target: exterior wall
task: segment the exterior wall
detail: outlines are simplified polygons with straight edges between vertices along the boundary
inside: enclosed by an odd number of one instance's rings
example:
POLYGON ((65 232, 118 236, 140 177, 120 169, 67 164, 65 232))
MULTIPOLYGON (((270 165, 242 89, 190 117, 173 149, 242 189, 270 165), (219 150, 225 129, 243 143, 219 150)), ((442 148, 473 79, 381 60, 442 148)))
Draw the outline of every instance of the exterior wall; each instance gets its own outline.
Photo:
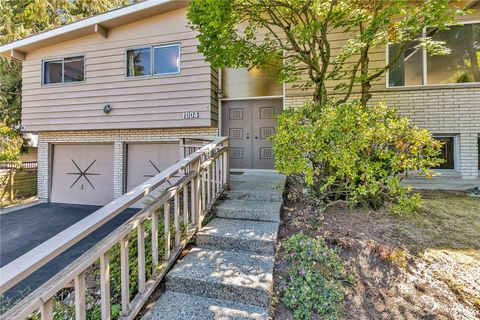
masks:
POLYGON ((124 191, 125 161, 125 144, 131 142, 146 142, 177 141, 181 138, 188 137, 209 137, 216 136, 218 132, 217 128, 209 127, 203 127, 201 128, 182 128, 160 129, 128 130, 77 131, 58 131, 40 132, 38 143, 38 197, 42 200, 48 200, 51 181, 51 161, 52 157, 51 150, 51 146, 56 143, 114 143, 114 197, 116 198, 122 195, 124 191))
MULTIPOLYGON (((480 84, 429 85, 425 86, 387 88, 385 76, 372 85, 372 103, 383 101, 389 106, 397 109, 399 113, 410 118, 414 124, 429 130, 434 134, 454 134, 459 136, 458 159, 456 172, 443 172, 441 176, 450 178, 479 179, 478 161, 479 153, 477 140, 480 134, 480 84)), ((290 84, 286 86, 285 101, 285 106, 290 107, 299 106, 313 98, 311 92, 301 90, 290 84)), ((376 67, 384 66, 386 61, 385 51, 377 50, 371 54, 371 63, 376 67)), ((337 45, 333 50, 338 50, 345 42, 349 35, 336 32, 330 36, 339 41, 333 42, 337 45)), ((477 11, 470 15, 461 17, 460 21, 473 21, 480 20, 480 3, 474 6, 477 11)), ((331 89, 338 83, 330 82, 326 86, 331 89)), ((359 90, 353 90, 352 99, 358 94, 359 90)))
POLYGON ((187 26, 186 9, 183 8, 108 30, 108 37, 104 38, 97 33, 69 41, 60 43, 28 53, 23 64, 22 123, 26 131, 81 130, 94 130, 140 128, 198 127, 215 126, 218 119, 216 86, 218 85, 217 74, 197 51, 196 33, 187 26), (126 49, 159 44, 181 43, 181 74, 126 78, 126 49), (71 55, 85 55, 85 82, 63 84, 41 85, 42 60, 71 55), (183 119, 183 112, 199 111, 199 119, 183 119), (108 115, 103 113, 104 104, 109 104, 113 109, 108 115))

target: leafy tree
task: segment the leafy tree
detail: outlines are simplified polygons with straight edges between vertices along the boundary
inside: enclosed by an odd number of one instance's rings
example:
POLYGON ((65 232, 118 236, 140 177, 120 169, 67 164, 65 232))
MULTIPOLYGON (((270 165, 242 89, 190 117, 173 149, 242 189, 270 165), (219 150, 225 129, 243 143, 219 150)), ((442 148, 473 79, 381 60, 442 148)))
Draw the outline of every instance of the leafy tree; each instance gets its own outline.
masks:
POLYGON ((300 86, 304 89, 313 89, 313 99, 323 105, 331 94, 340 92, 344 96, 339 100, 344 103, 350 96, 355 85, 361 88, 361 103, 366 105, 371 96, 370 91, 371 83, 383 75, 399 58, 400 54, 393 58, 387 66, 375 67, 370 64, 369 54, 375 49, 384 48, 386 44, 399 44, 403 49, 409 40, 416 40, 431 53, 441 54, 447 52, 443 44, 433 41, 430 35, 422 35, 423 28, 428 26, 437 30, 442 30, 452 23, 457 15, 465 13, 461 10, 453 8, 450 0, 413 1, 409 0, 379 0, 373 1, 355 0, 193 0, 187 15, 193 29, 199 31, 200 51, 214 67, 261 67, 267 65, 273 58, 285 60, 282 69, 282 80, 288 82, 296 82, 302 74, 308 75, 308 81, 300 86), (350 34, 349 40, 336 53, 330 34, 331 30, 340 30, 350 34), (339 82, 334 90, 329 90, 326 85, 327 79, 339 82))
MULTIPOLYGON (((0 1, 0 45, 69 23, 128 4, 128 0, 11 0, 7 1, 0 1)), ((9 127, 19 127, 21 120, 21 89, 22 81, 21 74, 22 66, 20 61, 12 60, 0 56, 0 122, 9 127)), ((19 130, 14 130, 12 134, 20 134, 19 130)))
POLYGON ((4 125, 0 125, 0 161, 16 161, 19 153, 23 143, 22 139, 16 130, 4 125))

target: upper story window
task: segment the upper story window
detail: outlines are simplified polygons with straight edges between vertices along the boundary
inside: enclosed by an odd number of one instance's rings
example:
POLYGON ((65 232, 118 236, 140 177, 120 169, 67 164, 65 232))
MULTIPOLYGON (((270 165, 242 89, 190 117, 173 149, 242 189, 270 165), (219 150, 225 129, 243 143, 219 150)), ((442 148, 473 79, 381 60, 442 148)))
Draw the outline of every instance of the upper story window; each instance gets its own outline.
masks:
MULTIPOLYGON (((480 23, 468 23, 468 24, 452 26, 448 30, 444 30, 437 32, 432 36, 433 40, 445 42, 446 46, 452 51, 449 55, 436 56, 430 55, 422 48, 417 48, 418 42, 412 41, 408 43, 406 49, 399 53, 399 45, 393 45, 388 47, 388 56, 389 62, 400 53, 400 59, 390 68, 388 76, 388 87, 395 87, 421 85, 452 84, 457 83, 480 82, 480 23)), ((425 29, 425 33, 432 33, 436 30, 425 29)))
POLYGON ((84 81, 85 77, 85 61, 84 56, 77 56, 73 57, 68 57, 51 60, 47 60, 43 61, 43 67, 42 84, 56 84, 63 83, 80 82, 84 81))
POLYGON ((127 77, 135 77, 157 75, 175 74, 180 72, 180 44, 168 44, 170 45, 155 46, 142 48, 128 49, 126 53, 126 73, 127 77))

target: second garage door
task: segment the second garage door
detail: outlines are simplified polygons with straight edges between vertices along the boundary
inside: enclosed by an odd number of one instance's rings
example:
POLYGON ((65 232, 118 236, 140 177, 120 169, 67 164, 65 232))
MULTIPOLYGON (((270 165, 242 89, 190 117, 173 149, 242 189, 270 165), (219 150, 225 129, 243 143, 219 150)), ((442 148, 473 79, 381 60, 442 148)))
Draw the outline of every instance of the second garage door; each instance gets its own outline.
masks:
POLYGON ((113 200, 113 145, 79 144, 71 145, 54 145, 53 150, 53 162, 52 179, 51 202, 97 205, 104 205, 113 200))
POLYGON ((151 143, 147 144, 127 144, 127 191, 131 190, 150 178, 164 170, 179 160, 180 151, 178 143, 151 143))

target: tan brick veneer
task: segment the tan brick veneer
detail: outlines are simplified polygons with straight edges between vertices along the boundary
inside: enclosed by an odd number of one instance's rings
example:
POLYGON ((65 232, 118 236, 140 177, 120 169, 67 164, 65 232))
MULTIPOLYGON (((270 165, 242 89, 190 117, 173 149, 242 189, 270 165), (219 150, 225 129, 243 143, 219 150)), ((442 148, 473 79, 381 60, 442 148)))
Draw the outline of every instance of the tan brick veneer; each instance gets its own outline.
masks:
MULTIPOLYGON (((379 101, 385 101, 388 106, 396 108, 402 114, 410 118, 414 124, 428 129, 434 134, 459 134, 459 160, 457 173, 451 174, 445 173, 441 175, 447 177, 469 179, 479 179, 478 162, 478 147, 477 142, 480 132, 480 86, 460 85, 456 86, 390 89, 373 93, 372 102, 379 101)), ((285 99, 285 106, 300 106, 311 97, 309 96, 290 96, 285 99)))

